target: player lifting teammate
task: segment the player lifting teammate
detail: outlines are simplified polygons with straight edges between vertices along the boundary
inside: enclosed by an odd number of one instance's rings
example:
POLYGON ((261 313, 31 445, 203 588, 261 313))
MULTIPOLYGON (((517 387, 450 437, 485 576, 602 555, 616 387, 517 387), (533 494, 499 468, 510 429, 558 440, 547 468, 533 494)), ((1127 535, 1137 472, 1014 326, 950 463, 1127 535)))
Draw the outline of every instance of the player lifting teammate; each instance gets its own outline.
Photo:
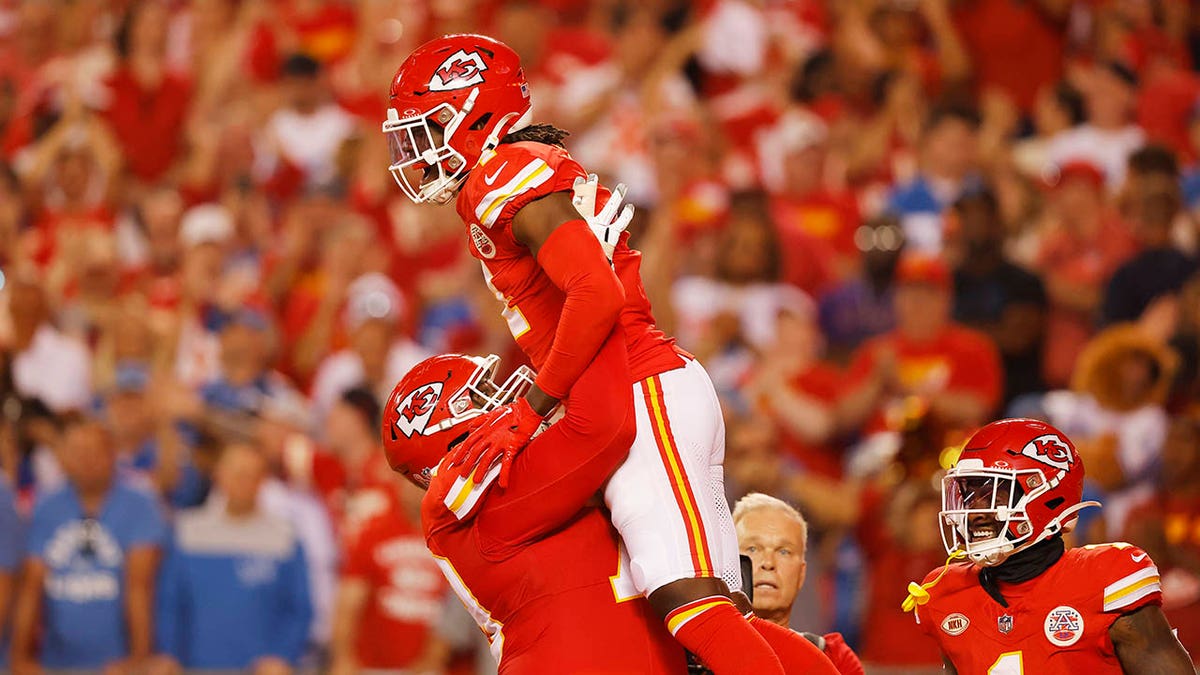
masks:
POLYGON ((1162 599, 1158 569, 1144 551, 1123 542, 1066 549, 1062 535, 1074 526, 1080 509, 1099 504, 1081 501, 1085 467, 1069 438, 1051 426, 1035 420, 1009 419, 986 425, 969 439, 956 464, 943 479, 941 516, 945 545, 952 558, 965 557, 970 561, 952 564, 931 573, 921 587, 911 583, 905 610, 915 610, 918 624, 939 643, 949 673, 1065 675, 1111 673, 1194 674, 1191 659, 1174 636, 1161 609, 1162 599))
POLYGON ((537 379, 525 395, 488 413, 455 452, 454 462, 476 467, 503 488, 514 459, 579 378, 615 325, 621 328, 627 343, 637 431, 627 459, 605 486, 605 501, 632 561, 617 577, 619 592, 645 595, 676 639, 718 673, 784 673, 783 656, 785 650, 802 649, 783 628, 743 617, 730 600, 740 583, 736 541, 723 491, 724 428, 718 400, 702 367, 656 327, 639 275, 640 254, 628 246, 622 219, 610 208, 596 215, 594 197, 605 203, 610 193, 596 185, 561 145, 566 133, 547 125, 533 125, 529 91, 517 55, 506 45, 485 36, 455 34, 419 46, 402 64, 392 81, 387 121, 382 125, 392 151, 391 173, 414 203, 454 201, 463 221, 471 254, 480 261, 485 279, 503 305, 502 312, 515 339, 537 368, 537 379))

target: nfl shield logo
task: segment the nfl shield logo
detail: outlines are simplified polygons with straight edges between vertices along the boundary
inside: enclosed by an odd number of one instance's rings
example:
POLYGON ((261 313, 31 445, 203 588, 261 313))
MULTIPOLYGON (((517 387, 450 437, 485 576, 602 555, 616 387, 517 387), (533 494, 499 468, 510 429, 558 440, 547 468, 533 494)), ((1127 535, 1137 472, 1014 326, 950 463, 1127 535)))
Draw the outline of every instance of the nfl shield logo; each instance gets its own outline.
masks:
POLYGON ((998 629, 1002 634, 1006 634, 1010 633, 1013 627, 1013 617, 1010 615, 1003 615, 998 618, 998 629))

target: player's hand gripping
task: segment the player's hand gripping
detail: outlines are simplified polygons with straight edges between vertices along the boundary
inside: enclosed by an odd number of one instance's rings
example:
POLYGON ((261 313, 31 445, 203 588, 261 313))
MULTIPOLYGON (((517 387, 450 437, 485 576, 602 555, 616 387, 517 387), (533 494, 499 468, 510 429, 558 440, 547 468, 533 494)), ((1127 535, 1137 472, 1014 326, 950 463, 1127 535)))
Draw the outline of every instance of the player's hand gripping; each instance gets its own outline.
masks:
POLYGON ((476 482, 499 460, 501 468, 497 483, 501 489, 506 488, 512 463, 518 453, 527 445, 544 420, 523 397, 511 403, 497 408, 485 414, 474 423, 466 439, 451 451, 449 466, 453 467, 465 464, 473 468, 476 482))
POLYGON ((633 215, 634 206, 627 204, 621 209, 627 190, 625 184, 618 184, 599 213, 595 209, 598 184, 597 174, 589 174, 587 178, 577 177, 574 182, 572 204, 600 242, 608 260, 612 262, 614 251, 622 232, 628 227, 633 215))

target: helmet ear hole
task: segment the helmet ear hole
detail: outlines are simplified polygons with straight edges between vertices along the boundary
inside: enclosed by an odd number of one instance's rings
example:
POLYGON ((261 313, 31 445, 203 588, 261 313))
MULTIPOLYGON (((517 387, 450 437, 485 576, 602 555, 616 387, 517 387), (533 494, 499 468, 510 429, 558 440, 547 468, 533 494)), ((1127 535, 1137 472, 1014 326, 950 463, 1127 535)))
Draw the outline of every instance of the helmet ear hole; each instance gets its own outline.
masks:
POLYGON ((484 129, 492 117, 492 112, 484 112, 478 119, 474 121, 468 129, 472 131, 479 131, 484 129))
POLYGON ((1045 504, 1046 508, 1052 510, 1056 509, 1064 503, 1065 497, 1059 496, 1048 500, 1045 504))

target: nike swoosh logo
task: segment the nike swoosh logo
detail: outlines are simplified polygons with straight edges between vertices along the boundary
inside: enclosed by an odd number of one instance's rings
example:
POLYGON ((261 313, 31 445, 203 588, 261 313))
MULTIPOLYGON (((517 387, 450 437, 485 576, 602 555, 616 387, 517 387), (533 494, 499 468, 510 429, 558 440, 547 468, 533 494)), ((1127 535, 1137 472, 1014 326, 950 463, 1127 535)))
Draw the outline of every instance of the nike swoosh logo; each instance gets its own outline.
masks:
POLYGON ((1145 559, 1148 554, 1144 553, 1138 555, 1131 555, 1133 562, 1138 563, 1145 559))
POLYGON ((484 179, 485 184, 490 186, 494 183, 496 179, 506 166, 508 161, 505 161, 494 173, 489 176, 485 174, 484 179))

